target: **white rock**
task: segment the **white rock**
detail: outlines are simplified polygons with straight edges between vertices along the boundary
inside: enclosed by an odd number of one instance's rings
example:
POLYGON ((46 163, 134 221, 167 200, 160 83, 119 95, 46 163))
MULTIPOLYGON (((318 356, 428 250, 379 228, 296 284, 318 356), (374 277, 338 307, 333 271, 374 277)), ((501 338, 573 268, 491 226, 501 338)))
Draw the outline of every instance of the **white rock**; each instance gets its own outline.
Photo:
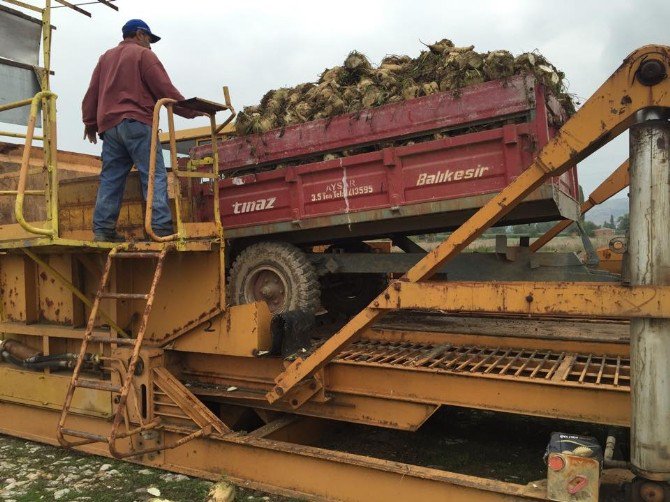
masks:
POLYGON ((57 500, 68 494, 71 491, 67 488, 65 488, 54 492, 53 497, 57 500))
POLYGON ((235 499, 235 486, 229 483, 224 481, 220 481, 212 486, 208 494, 208 502, 233 502, 235 499))
POLYGON ((103 464, 99 469, 99 471, 104 472, 112 468, 112 465, 110 464, 103 464))
POLYGON ((159 489, 154 487, 151 487, 147 489, 147 493, 155 497, 160 497, 161 493, 159 489))
POLYGON ((149 469, 141 469, 143 470, 139 470, 138 473, 144 475, 151 475, 155 473, 151 470, 149 469))

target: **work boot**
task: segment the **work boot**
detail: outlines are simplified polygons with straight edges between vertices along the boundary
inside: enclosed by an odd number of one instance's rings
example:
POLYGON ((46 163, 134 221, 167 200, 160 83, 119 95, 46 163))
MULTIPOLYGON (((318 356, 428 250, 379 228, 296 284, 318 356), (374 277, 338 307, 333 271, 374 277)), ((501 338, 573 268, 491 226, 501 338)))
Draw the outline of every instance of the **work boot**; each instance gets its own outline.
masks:
POLYGON ((94 233, 93 242, 125 242, 126 240, 124 236, 115 231, 112 233, 94 233))
POLYGON ((173 229, 171 228, 167 228, 169 229, 162 228, 164 229, 154 229, 154 232, 156 236, 161 237, 165 237, 171 235, 175 233, 173 229))

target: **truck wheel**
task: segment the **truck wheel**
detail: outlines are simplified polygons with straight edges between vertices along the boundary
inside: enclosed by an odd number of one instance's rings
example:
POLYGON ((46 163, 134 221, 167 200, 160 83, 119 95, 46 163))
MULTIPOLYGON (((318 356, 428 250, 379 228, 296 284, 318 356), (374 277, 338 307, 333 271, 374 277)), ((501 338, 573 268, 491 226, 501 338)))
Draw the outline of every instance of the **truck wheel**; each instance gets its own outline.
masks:
POLYGON ((320 306, 320 290, 318 278, 315 269, 301 250, 291 244, 279 242, 261 242, 248 247, 239 254, 232 265, 229 276, 229 301, 234 305, 249 303, 256 301, 265 301, 273 314, 295 310, 315 311, 320 306))

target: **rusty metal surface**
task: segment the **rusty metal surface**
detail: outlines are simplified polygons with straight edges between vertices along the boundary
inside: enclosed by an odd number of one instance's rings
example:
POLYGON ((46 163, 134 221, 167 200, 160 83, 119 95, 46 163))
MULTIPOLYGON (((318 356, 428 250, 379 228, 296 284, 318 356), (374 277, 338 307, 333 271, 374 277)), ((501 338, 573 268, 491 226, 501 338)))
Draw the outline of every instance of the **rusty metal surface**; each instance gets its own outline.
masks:
POLYGON ((575 354, 542 350, 482 347, 474 345, 457 346, 447 343, 440 345, 405 343, 366 342, 362 341, 355 343, 340 353, 334 363, 378 366, 385 367, 401 367, 406 369, 458 373, 505 379, 510 378, 536 381, 557 382, 568 385, 576 383, 582 385, 630 391, 630 360, 621 356, 611 357, 606 355, 586 354, 575 354))
MULTIPOLYGON (((574 352, 585 346, 601 351, 611 347, 606 343, 588 344, 576 341, 553 343, 553 349, 542 348, 541 340, 525 349, 523 337, 507 342, 507 338, 455 335, 444 333, 418 333, 415 340, 408 339, 412 334, 383 332, 351 345, 324 369, 325 395, 330 398, 324 402, 308 401, 292 412, 302 414, 378 425, 384 427, 403 428, 414 412, 404 407, 406 402, 443 404, 616 425, 630 424, 629 400, 630 364, 624 350, 614 354, 574 352), (386 408, 392 419, 384 418, 386 408), (367 400, 374 397, 373 409, 367 400)), ((270 405, 262 397, 273 382, 273 376, 281 366, 281 361, 273 358, 252 359, 181 352, 174 360, 194 393, 203 398, 291 412, 290 403, 282 400, 270 405)))
POLYGON ((390 311, 401 309, 419 309, 458 313, 503 313, 533 316, 558 316, 615 319, 646 318, 670 318, 670 286, 624 286, 617 283, 583 282, 525 282, 521 281, 477 282, 436 281, 412 282, 399 280, 392 282, 388 289, 372 302, 369 308, 390 311))

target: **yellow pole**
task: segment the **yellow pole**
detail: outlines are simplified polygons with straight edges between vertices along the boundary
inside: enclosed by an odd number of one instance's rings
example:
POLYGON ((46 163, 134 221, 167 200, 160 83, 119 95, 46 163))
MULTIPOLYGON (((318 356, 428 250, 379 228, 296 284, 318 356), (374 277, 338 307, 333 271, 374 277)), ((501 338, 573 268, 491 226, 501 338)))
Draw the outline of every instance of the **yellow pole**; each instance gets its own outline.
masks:
MULTIPOLYGON (((45 196, 47 218, 52 230, 52 237, 58 237, 58 183, 57 160, 56 115, 56 106, 55 95, 42 98, 42 110, 44 165, 46 172, 46 198, 45 196)), ((45 6, 42 15, 43 72, 41 76, 41 91, 50 91, 51 45, 51 0, 45 0, 45 6)))

